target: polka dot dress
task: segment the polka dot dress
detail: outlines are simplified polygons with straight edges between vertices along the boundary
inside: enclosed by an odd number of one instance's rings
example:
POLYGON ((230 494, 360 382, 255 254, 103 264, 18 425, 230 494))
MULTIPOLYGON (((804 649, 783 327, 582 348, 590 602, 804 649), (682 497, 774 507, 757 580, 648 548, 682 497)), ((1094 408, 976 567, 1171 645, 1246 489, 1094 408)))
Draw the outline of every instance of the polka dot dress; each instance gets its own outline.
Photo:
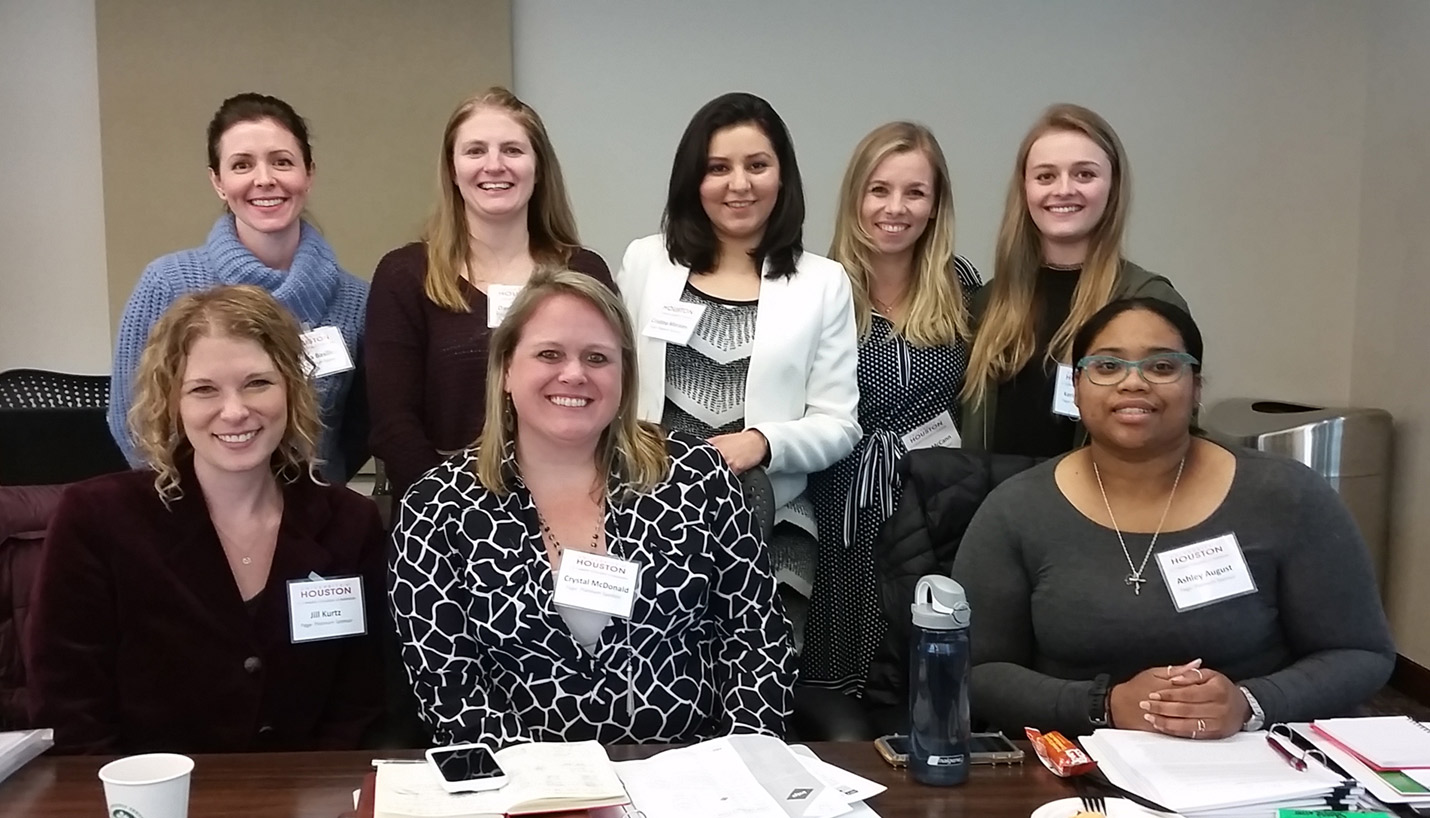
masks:
MULTIPOLYGON (((875 313, 869 334, 860 345, 858 371, 860 395, 859 418, 864 435, 850 455, 809 480, 809 495, 814 503, 820 536, 818 563, 801 661, 800 683, 861 695, 871 659, 886 630, 878 598, 873 551, 880 530, 898 498, 899 488, 895 465, 905 452, 901 437, 945 411, 958 423, 959 401, 969 354, 965 343, 929 348, 913 347, 896 334, 890 321, 875 313)), ((982 285, 976 269, 960 256, 955 264, 967 302, 982 285)))

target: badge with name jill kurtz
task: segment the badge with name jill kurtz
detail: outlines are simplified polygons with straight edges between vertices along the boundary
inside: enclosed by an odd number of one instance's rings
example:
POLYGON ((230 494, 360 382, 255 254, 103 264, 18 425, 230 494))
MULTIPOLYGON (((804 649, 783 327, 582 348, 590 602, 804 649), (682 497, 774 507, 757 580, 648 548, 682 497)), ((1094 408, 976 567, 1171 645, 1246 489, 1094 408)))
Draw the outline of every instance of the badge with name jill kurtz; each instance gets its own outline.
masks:
POLYGON ((290 617, 291 642, 298 643, 362 635, 367 633, 362 579, 359 575, 341 578, 292 580, 287 583, 290 617))

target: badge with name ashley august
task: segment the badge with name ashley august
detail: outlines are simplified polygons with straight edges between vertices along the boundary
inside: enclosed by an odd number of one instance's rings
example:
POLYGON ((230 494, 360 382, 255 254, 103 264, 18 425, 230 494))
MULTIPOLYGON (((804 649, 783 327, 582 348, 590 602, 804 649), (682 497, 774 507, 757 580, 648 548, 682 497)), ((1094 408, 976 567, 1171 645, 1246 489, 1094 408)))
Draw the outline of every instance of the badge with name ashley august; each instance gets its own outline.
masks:
POLYGON ((1215 538, 1156 554, 1158 565, 1177 611, 1182 612, 1252 593, 1257 590, 1242 551, 1234 534, 1229 533, 1215 538))
POLYGON ((362 582, 360 575, 342 578, 291 580, 287 583, 290 612, 291 642, 297 643, 362 635, 367 633, 362 582))
POLYGON ((554 600, 556 604, 584 609, 625 619, 629 617, 633 608, 641 564, 606 555, 566 551, 562 554, 560 570, 556 577, 554 600))
POLYGON ((488 284, 486 292, 487 302, 487 324, 490 329, 500 326, 516 297, 522 289, 522 285, 488 284))
POLYGON ((695 329, 706 310, 706 305, 678 302, 671 304, 665 304, 657 314, 650 319, 643 331, 643 335, 683 346, 687 345, 695 329))
POLYGON ((335 326, 324 326, 306 331, 301 335, 308 366, 307 377, 315 379, 352 370, 354 365, 340 332, 335 326))
POLYGON ((1080 419, 1080 412, 1075 402, 1074 371, 1070 365, 1058 363, 1052 405, 1052 411, 1058 415, 1075 419, 1080 419))

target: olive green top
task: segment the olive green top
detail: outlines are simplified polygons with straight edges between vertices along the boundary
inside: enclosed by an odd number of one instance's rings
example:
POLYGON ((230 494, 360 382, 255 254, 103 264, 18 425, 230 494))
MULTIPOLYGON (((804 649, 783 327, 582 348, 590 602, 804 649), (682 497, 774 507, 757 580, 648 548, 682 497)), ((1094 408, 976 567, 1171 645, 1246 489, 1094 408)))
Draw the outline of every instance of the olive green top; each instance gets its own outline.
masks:
MULTIPOLYGON (((1152 273, 1123 258, 1111 301, 1127 298, 1148 297, 1167 302, 1189 312, 1187 304, 1166 277, 1152 273)), ((962 405, 962 425, 960 431, 963 448, 985 451, 995 438, 993 425, 997 415, 998 384, 989 383, 984 390, 983 397, 977 404, 965 399, 962 405)), ((975 336, 994 287, 985 285, 975 296, 971 308, 971 315, 975 336)), ((1087 431, 1079 422, 1075 435, 1075 446, 1082 446, 1086 441, 1087 431)))

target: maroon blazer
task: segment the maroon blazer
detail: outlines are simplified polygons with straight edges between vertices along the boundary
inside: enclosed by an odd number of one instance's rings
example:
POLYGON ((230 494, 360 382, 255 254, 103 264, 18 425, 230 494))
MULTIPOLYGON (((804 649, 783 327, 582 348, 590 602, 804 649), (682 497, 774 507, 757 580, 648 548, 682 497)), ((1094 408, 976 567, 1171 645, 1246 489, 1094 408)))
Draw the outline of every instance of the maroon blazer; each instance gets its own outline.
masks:
POLYGON ((283 486, 284 509, 268 584, 248 605, 241 597, 191 468, 183 469, 182 496, 165 509, 153 486, 154 473, 146 470, 105 475, 73 485, 65 493, 47 534, 30 617, 25 654, 30 686, 30 710, 35 726, 55 728, 55 751, 103 753, 171 752, 194 753, 355 748, 383 709, 381 634, 387 626, 385 537, 373 502, 343 487, 320 486, 305 478, 283 486), (314 573, 323 577, 362 576, 367 619, 367 635, 298 644, 291 643, 286 583, 314 573))
MULTIPOLYGON (((485 416, 486 371, 491 330, 487 326, 487 300, 485 294, 462 279, 457 282, 472 311, 454 313, 436 305, 424 292, 427 265, 425 244, 413 243, 387 253, 375 269, 368 299, 364 340, 364 359, 371 421, 369 442, 372 454, 383 461, 395 497, 399 499, 410 485, 453 452, 471 445, 481 432, 485 416)), ((576 249, 566 266, 595 278, 613 290, 617 289, 606 263, 593 250, 576 249)))

